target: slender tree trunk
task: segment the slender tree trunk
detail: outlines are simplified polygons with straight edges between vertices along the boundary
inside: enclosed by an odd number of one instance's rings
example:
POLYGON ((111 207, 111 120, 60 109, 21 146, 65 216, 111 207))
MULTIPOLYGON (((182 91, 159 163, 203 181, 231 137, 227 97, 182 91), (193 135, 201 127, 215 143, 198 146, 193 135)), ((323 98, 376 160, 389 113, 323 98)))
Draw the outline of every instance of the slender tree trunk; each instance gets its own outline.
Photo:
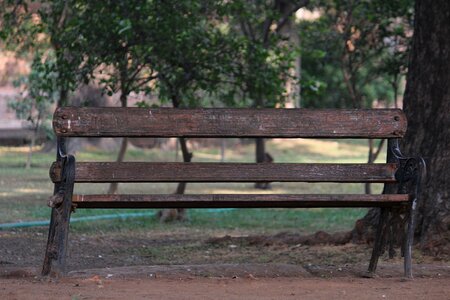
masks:
MULTIPOLYGON (((128 138, 124 137, 126 138, 122 138, 120 147, 116 161, 117 162, 123 162, 127 150, 128 144, 128 138)), ((108 190, 108 194, 116 194, 118 190, 118 183, 116 182, 112 182, 114 183, 111 183, 108 190)))
MULTIPOLYGON (((179 142, 181 147, 183 159, 183 162, 191 162, 191 161, 193 154, 188 151, 187 143, 185 138, 179 138, 179 142)), ((186 187, 187 182, 180 182, 177 187, 176 194, 184 194, 186 187)))
MULTIPOLYGON (((446 0, 427 1, 423 0, 417 0, 415 6, 415 20, 413 41, 410 57, 404 101, 404 110, 408 118, 408 129, 402 145, 404 154, 408 156, 422 155, 427 163, 427 174, 420 190, 418 207, 419 212, 416 229, 416 234, 421 242, 422 249, 432 253, 443 252, 448 254, 450 241, 450 105, 450 6, 450 2, 446 0)), ((370 227, 374 225, 372 216, 376 214, 376 210, 371 210, 362 220, 358 220, 355 227, 355 231, 360 227, 370 227)), ((398 240, 398 236, 392 236, 398 240)))
MULTIPOLYGON (((262 138, 256 138, 255 141, 255 150, 256 162, 259 163, 264 163, 265 161, 266 154, 265 147, 265 140, 262 138)), ((269 187, 268 183, 264 182, 256 182, 254 186, 255 188, 260 189, 268 189, 269 187)))
MULTIPOLYGON (((385 140, 386 139, 382 139, 377 147, 377 148, 375 152, 373 151, 374 147, 373 139, 368 139, 369 150, 368 153, 368 164, 371 164, 375 162, 379 155, 383 147, 385 140)), ((371 185, 370 183, 366 183, 365 186, 365 193, 367 194, 371 194, 371 185)))
POLYGON ((255 139, 255 145, 256 145, 255 149, 256 161, 258 163, 262 163, 264 162, 265 154, 265 140, 262 138, 259 138, 255 139))
POLYGON ((68 101, 69 91, 65 88, 61 88, 59 98, 57 103, 57 107, 63 107, 68 105, 68 101))
MULTIPOLYGON (((368 139, 368 164, 372 164, 374 160, 373 157, 373 139, 368 139)), ((365 194, 371 194, 371 187, 370 183, 366 183, 365 186, 365 194)))
MULTIPOLYGON (((117 162, 123 162, 125 157, 128 146, 128 138, 124 137, 121 141, 121 144, 116 161, 117 162)), ((125 89, 125 91, 122 91, 120 98, 122 108, 123 107, 127 107, 127 101, 128 93, 125 89)), ((116 194, 118 190, 118 182, 113 182, 115 183, 111 183, 108 190, 108 194, 116 194)))
MULTIPOLYGON (((297 81, 297 96, 296 107, 301 109, 302 105, 302 100, 301 96, 302 88, 301 84, 302 78, 302 58, 301 53, 299 50, 295 65, 297 81)), ((301 42, 299 34, 297 32, 298 45, 299 49, 301 46, 301 42)))
POLYGON ((399 83, 398 74, 394 75, 394 78, 391 84, 392 84, 392 86, 394 94, 394 107, 396 108, 400 107, 398 105, 398 95, 399 83))
POLYGON ((27 160, 26 164, 25 169, 30 169, 31 167, 32 159, 33 147, 34 149, 37 134, 37 130, 33 130, 32 137, 31 135, 31 140, 29 146, 29 151, 27 156, 27 160))
MULTIPOLYGON (((288 94, 288 98, 285 104, 285 108, 296 108, 300 107, 301 97, 301 88, 300 84, 301 76, 301 55, 299 51, 294 61, 293 66, 289 71, 290 75, 294 78, 289 78, 286 85, 286 89, 288 94)), ((294 49, 300 49, 300 38, 299 33, 296 26, 290 21, 286 25, 286 29, 288 30, 289 38, 291 45, 294 49)))
POLYGON ((226 143, 226 139, 222 138, 221 140, 220 157, 221 157, 220 161, 223 163, 225 160, 225 155, 226 143))
MULTIPOLYGON (((178 209, 164 209, 158 212, 158 217, 161 222, 168 222, 176 220, 183 221, 186 219, 186 209, 182 208, 178 209)), ((186 163, 191 162, 194 153, 189 152, 186 139, 184 138, 180 138, 178 139, 182 154, 183 160, 186 163)), ((181 182, 177 184, 176 194, 184 194, 186 189, 187 183, 185 182, 181 182)), ((172 96, 172 103, 174 108, 178 108, 180 106, 180 102, 177 95, 172 96)))

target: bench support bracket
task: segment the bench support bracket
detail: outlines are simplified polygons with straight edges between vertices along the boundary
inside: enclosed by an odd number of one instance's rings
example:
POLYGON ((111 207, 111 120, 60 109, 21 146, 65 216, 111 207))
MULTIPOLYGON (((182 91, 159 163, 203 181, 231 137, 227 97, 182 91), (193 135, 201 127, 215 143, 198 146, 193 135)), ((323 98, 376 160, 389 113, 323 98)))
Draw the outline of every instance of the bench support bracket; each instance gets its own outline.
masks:
MULTIPOLYGON (((395 175, 398 184, 396 189, 398 194, 408 194, 411 196, 406 215, 407 227, 404 237, 404 242, 402 246, 402 253, 404 257, 404 276, 407 278, 412 278, 412 249, 417 215, 418 197, 420 193, 421 181, 424 176, 426 167, 424 160, 420 157, 406 157, 401 153, 398 139, 388 139, 388 150, 387 163, 397 162, 398 169, 395 175)), ((373 276, 376 270, 379 257, 384 252, 386 236, 389 229, 390 235, 389 256, 391 259, 394 253, 393 246, 393 235, 396 234, 393 230, 395 215, 401 212, 393 208, 381 208, 378 227, 377 228, 374 246, 368 270, 369 276, 373 276)), ((390 184, 386 184, 383 193, 395 193, 395 185, 390 184)))
POLYGON ((407 218, 408 224, 405 237, 404 246, 404 267, 405 277, 412 278, 412 247, 413 245, 419 199, 421 184, 422 179, 424 175, 426 167, 424 160, 420 157, 414 157, 416 158, 411 158, 401 161, 401 172, 398 177, 399 185, 399 193, 409 193, 411 196, 407 218))

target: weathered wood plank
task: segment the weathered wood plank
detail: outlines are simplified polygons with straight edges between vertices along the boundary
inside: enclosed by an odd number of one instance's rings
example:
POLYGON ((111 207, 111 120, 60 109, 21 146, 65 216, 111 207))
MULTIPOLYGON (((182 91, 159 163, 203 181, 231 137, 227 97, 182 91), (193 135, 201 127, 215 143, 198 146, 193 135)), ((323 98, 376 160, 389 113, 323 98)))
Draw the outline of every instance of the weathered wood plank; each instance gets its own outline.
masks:
POLYGON ((305 138, 309 137, 326 138, 377 138, 402 137, 406 131, 407 123, 404 113, 400 109, 340 110, 274 109, 181 109, 161 108, 157 109, 137 108, 119 108, 115 107, 93 108, 63 107, 57 109, 54 115, 53 126, 57 136, 76 136, 117 137, 121 136, 136 137, 264 137, 305 138))
MULTIPOLYGON (((397 168, 396 164, 306 164, 284 163, 175 163, 123 162, 81 162, 76 164, 75 182, 265 182, 269 181, 284 182, 395 182, 394 174, 397 168)), ((60 166, 54 162, 50 171, 50 176, 53 182, 58 182, 60 178, 60 166)))
POLYGON ((286 208, 290 207, 295 208, 322 207, 380 207, 391 206, 406 204, 409 199, 409 195, 405 194, 358 195, 354 194, 339 194, 335 195, 313 194, 190 194, 186 194, 182 195, 178 194, 138 195, 103 195, 74 195, 72 202, 80 208, 256 208, 273 207, 286 208))

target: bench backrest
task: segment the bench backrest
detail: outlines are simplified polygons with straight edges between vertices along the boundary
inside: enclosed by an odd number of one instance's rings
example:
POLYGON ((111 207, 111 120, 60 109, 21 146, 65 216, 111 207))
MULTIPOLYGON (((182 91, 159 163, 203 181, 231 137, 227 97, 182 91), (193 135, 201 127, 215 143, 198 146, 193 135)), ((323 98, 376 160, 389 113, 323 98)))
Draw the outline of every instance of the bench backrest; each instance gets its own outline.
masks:
MULTIPOLYGON (((56 110, 53 123, 56 134, 61 137, 268 137, 287 138, 297 137, 336 138, 399 138, 406 132, 406 118, 402 111, 397 109, 355 110, 264 109, 179 109, 163 108, 155 109, 133 108, 87 108, 65 107, 56 110)), ((373 164, 364 164, 270 163, 208 163, 140 162, 76 162, 75 182, 267 182, 271 181, 286 182, 373 182, 386 183, 395 182, 395 175, 398 165, 393 163, 373 164)), ((56 162, 51 166, 50 175, 53 182, 61 182, 61 162, 56 162)))
POLYGON ((56 110, 53 121, 54 130, 58 136, 75 137, 238 137, 303 138, 395 138, 402 137, 406 131, 407 123, 405 115, 400 109, 339 110, 281 109, 184 109, 160 108, 156 109, 134 108, 88 108, 64 107, 56 110))

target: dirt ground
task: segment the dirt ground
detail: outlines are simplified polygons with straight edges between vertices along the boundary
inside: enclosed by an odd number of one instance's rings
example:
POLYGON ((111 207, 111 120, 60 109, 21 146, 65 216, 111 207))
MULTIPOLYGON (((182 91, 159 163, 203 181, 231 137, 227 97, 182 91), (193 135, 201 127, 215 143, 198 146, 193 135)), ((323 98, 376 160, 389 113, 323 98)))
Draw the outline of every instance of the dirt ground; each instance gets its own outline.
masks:
POLYGON ((315 275, 301 268, 287 265, 246 265, 154 266, 128 267, 80 271, 72 273, 62 279, 52 279, 35 277, 32 270, 12 271, 0 278, 0 299, 15 299, 328 299, 450 299, 450 267, 424 266, 415 269, 416 278, 412 280, 403 280, 400 274, 400 266, 381 266, 381 276, 376 278, 365 278, 353 272, 348 272, 334 276, 332 270, 318 268, 315 275), (276 272, 283 276, 276 276, 276 272))
POLYGON ((228 231, 226 235, 219 231, 201 232, 180 230, 169 232, 135 233, 131 236, 125 232, 90 235, 75 233, 71 234, 68 264, 69 273, 66 277, 58 279, 43 278, 39 276, 45 246, 46 228, 0 232, 0 299, 186 299, 450 299, 450 265, 447 257, 428 257, 415 252, 414 280, 403 280, 402 275, 402 260, 382 258, 375 278, 364 278, 371 246, 350 244, 340 245, 314 245, 303 237, 294 234, 284 233, 272 235, 252 236, 240 231, 228 231))

